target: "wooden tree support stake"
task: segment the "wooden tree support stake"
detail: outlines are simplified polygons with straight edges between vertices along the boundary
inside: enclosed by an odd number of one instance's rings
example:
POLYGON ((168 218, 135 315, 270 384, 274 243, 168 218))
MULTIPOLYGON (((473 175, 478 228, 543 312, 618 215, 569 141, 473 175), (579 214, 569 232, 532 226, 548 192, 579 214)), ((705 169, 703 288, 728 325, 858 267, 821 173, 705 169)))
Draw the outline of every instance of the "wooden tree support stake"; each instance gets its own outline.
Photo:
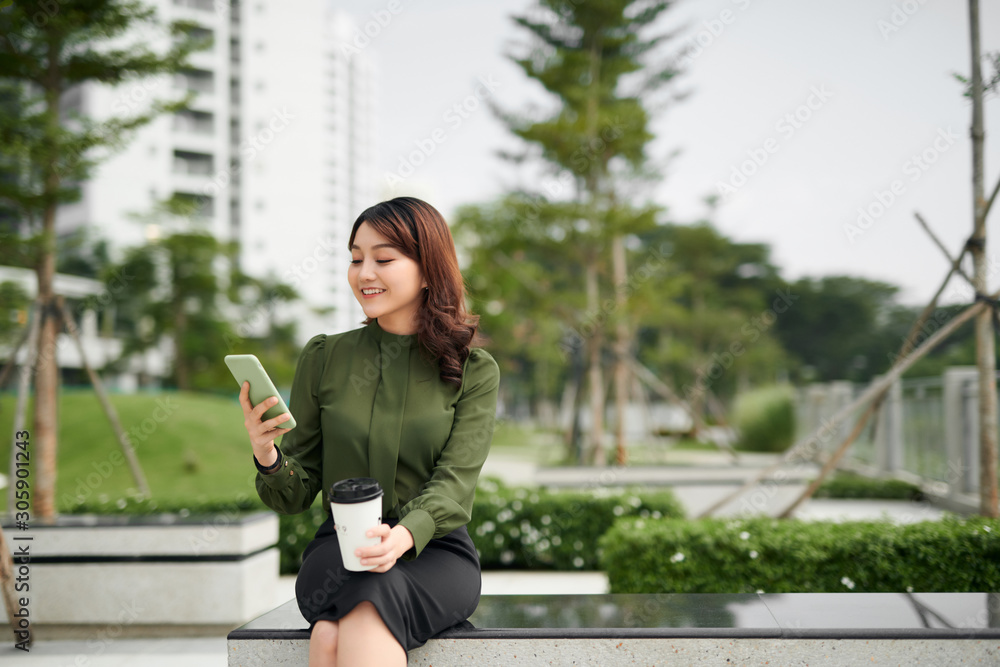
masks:
POLYGON ((141 467, 129 440, 122 427, 116 411, 110 402, 105 391, 103 383, 88 361, 78 331, 75 321, 63 298, 59 296, 57 300, 66 327, 75 343, 86 371, 103 409, 115 433, 128 464, 139 493, 148 498, 150 494, 149 487, 141 467))

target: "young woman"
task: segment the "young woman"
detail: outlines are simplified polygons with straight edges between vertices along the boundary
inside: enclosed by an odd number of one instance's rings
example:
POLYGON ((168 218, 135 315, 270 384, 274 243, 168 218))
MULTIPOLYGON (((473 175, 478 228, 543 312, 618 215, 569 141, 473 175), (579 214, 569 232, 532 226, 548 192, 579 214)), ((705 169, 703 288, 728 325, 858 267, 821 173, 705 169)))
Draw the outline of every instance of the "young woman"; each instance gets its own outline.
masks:
POLYGON ((299 608, 311 626, 310 665, 405 665, 407 652, 439 632, 468 618, 477 607, 482 583, 478 557, 465 525, 470 519, 476 483, 492 440, 499 378, 498 366, 486 351, 474 346, 478 319, 465 311, 463 284, 450 231, 437 209, 415 198, 403 197, 371 206, 356 220, 350 238, 349 282, 367 317, 364 327, 341 334, 314 336, 306 345, 297 364, 289 406, 298 421, 295 430, 281 429, 287 415, 261 422, 261 415, 276 399, 251 407, 246 383, 239 395, 258 470, 255 487, 263 501, 280 514, 306 511, 320 491, 329 514, 329 490, 334 482, 351 477, 376 477, 383 489, 383 524, 367 532, 381 543, 355 552, 372 571, 354 572, 344 569, 332 517, 328 516, 306 549, 295 587, 299 608), (280 449, 273 442, 284 434, 280 449))

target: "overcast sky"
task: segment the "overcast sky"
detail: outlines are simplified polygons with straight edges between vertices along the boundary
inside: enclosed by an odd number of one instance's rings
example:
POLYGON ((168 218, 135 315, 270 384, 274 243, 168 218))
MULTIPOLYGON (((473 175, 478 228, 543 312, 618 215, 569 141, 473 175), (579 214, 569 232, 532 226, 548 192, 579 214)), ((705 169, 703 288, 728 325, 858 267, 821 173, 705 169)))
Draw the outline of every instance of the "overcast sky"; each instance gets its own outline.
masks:
MULTIPOLYGON (((671 219, 684 224, 706 216, 705 197, 725 194, 712 219, 725 234, 739 241, 768 243, 785 279, 846 273, 900 285, 903 303, 926 303, 945 276, 949 264, 913 218, 920 211, 954 254, 971 232, 971 109, 952 74, 970 72, 967 2, 938 0, 807 2, 791 0, 687 0, 668 10, 655 30, 682 29, 665 58, 688 47, 686 71, 674 88, 691 94, 656 116, 650 158, 666 166, 663 179, 647 195, 669 209, 671 219)), ((487 201, 529 177, 496 156, 496 150, 521 147, 478 98, 488 94, 505 109, 520 111, 548 101, 543 91, 504 56, 528 38, 510 19, 536 4, 525 0, 394 2, 387 0, 350 0, 335 3, 372 35, 364 50, 378 62, 378 174, 383 187, 395 173, 403 182, 380 195, 412 194, 426 199, 449 217, 460 204, 487 201)), ((986 195, 1000 176, 1000 96, 986 103, 986 195)), ((1000 6, 982 1, 982 51, 1000 50, 1000 6)), ((1000 211, 990 215, 988 253, 1000 259, 1000 211)), ((948 302, 967 301, 969 291, 948 292, 948 302)), ((1000 260, 991 276, 991 289, 1000 288, 1000 260)))

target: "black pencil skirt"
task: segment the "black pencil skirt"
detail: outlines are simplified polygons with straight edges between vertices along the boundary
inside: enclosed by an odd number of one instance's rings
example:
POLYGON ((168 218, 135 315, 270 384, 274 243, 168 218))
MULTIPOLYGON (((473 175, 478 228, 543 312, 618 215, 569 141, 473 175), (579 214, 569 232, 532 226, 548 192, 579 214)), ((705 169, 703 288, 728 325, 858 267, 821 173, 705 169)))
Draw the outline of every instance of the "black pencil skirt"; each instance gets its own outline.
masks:
MULTIPOLYGON (((482 582, 478 554, 465 526, 429 542, 417 558, 409 561, 401 559, 386 573, 353 572, 344 568, 333 520, 329 516, 303 553, 303 562, 296 580, 296 599, 301 612, 312 628, 318 620, 338 621, 362 601, 371 601, 389 630, 407 651, 421 646, 431 637, 452 626, 472 627, 467 620, 479 603, 482 582)), ((395 526, 396 521, 390 519, 385 522, 395 526)))

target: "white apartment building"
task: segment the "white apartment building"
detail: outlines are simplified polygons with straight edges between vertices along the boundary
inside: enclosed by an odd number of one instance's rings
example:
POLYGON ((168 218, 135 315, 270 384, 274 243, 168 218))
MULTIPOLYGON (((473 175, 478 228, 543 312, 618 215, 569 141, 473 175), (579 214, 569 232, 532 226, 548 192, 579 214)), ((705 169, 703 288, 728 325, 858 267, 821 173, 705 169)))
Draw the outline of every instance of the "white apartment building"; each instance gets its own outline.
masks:
MULTIPOLYGON (((115 258, 126 248, 169 233, 185 222, 146 218, 154 202, 178 195, 189 200, 196 211, 194 227, 209 231, 221 241, 239 241, 241 269, 257 277, 271 276, 296 287, 302 299, 267 315, 278 321, 296 320, 301 342, 320 332, 332 333, 358 327, 364 317, 346 282, 348 234, 356 216, 375 201, 374 65, 367 52, 345 47, 357 31, 346 16, 330 12, 321 0, 146 0, 155 6, 162 21, 191 20, 214 39, 213 47, 190 57, 191 69, 173 77, 114 87, 91 85, 75 93, 70 103, 96 118, 137 112, 153 97, 175 96, 188 89, 198 94, 189 111, 159 119, 138 131, 124 150, 101 164, 84 186, 82 201, 60 208, 56 229, 65 234, 86 227, 110 242, 115 258)), ((242 336, 254 336, 254 323, 248 322, 238 330, 242 336)))

